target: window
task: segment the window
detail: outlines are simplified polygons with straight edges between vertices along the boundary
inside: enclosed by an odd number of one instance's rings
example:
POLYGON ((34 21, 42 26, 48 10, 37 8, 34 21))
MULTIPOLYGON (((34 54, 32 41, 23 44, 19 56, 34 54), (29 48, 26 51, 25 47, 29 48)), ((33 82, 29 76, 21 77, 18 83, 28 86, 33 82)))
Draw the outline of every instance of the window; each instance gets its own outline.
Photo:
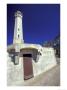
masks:
POLYGON ((18 37, 19 39, 19 35, 18 33, 18 37))
POLYGON ((19 32, 19 27, 18 30, 19 32))

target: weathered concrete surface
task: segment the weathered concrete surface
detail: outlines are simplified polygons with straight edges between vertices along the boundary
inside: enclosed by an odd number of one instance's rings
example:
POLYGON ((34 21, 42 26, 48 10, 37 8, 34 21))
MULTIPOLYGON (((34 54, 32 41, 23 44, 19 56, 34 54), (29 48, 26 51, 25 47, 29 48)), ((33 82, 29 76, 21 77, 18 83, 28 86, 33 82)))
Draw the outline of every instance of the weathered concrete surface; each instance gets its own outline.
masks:
POLYGON ((9 57, 8 61, 9 65, 8 63, 9 66, 7 66, 8 68, 7 72, 8 70, 7 78, 8 76, 7 80, 7 84, 10 86, 14 85, 17 86, 56 86, 60 85, 60 65, 59 64, 60 60, 61 59, 57 58, 57 62, 58 64, 54 67, 48 71, 43 73, 39 75, 34 78, 28 79, 30 80, 23 81, 23 71, 22 73, 23 70, 22 69, 23 67, 21 63, 21 59, 20 62, 20 64, 16 66, 13 65, 13 62, 12 64, 9 57))
POLYGON ((24 80, 23 75, 23 69, 22 71, 23 67, 22 64, 23 66, 22 62, 23 62, 20 58, 19 63, 19 65, 14 65, 14 63, 12 62, 10 57, 8 57, 7 66, 7 84, 8 86, 17 85, 15 86, 22 84, 24 82, 23 78, 24 80))
POLYGON ((45 72, 42 74, 36 77, 29 80, 24 83, 25 86, 60 86, 60 65, 58 64, 50 70, 46 72, 45 72))
POLYGON ((39 59, 37 63, 34 62, 34 60, 32 60, 33 64, 33 68, 34 76, 37 76, 42 73, 45 72, 53 67, 57 64, 56 62, 56 58, 55 53, 53 48, 49 47, 50 48, 43 47, 41 53, 42 55, 39 56, 39 59))

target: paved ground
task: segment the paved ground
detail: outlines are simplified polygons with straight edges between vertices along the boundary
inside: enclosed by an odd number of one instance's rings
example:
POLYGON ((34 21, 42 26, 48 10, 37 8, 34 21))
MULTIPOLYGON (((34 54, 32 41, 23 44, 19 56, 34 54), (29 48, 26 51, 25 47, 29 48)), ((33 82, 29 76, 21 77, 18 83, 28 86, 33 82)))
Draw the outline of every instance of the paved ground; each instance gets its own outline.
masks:
POLYGON ((42 74, 38 76, 33 79, 33 78, 29 80, 24 83, 25 86, 60 86, 60 64, 58 64, 50 70, 45 73, 42 74))

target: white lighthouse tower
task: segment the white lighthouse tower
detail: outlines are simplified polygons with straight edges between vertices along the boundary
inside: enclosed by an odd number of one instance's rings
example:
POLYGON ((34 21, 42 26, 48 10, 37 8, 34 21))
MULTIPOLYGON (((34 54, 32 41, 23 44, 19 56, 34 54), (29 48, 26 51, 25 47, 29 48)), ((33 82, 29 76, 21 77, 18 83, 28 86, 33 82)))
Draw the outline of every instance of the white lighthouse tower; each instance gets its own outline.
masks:
MULTIPOLYGON (((18 10, 15 14, 15 22, 14 31, 13 44, 15 49, 15 53, 19 53, 20 52, 21 44, 23 45, 24 42, 23 37, 23 32, 22 28, 23 30, 22 24, 22 20, 23 16, 21 12, 19 11, 18 10)), ((15 64, 18 64, 19 62, 19 54, 17 55, 15 55, 15 64)))
POLYGON ((22 28, 23 30, 22 25, 22 20, 23 16, 21 12, 19 11, 18 10, 15 14, 15 24, 14 31, 13 44, 19 44, 24 42, 23 39, 23 31, 22 28))

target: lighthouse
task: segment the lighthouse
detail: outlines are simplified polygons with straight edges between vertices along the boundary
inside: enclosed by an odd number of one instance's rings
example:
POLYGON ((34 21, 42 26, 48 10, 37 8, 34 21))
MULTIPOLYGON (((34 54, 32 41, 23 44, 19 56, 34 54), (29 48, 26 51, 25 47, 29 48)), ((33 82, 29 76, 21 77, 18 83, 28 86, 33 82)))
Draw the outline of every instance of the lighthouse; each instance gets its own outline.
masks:
POLYGON ((24 43, 23 36, 23 29, 22 24, 23 26, 22 21, 23 15, 20 11, 16 11, 15 14, 15 22, 14 31, 13 44, 19 44, 24 43))
MULTIPOLYGON (((25 43, 23 39, 23 15, 20 11, 16 11, 15 14, 15 18, 14 33, 13 42, 10 46, 9 44, 7 48, 8 56, 8 84, 11 85, 21 85, 25 83, 25 79, 26 80, 33 78, 38 75, 45 72, 50 69, 56 65, 56 59, 54 49, 51 47, 43 47, 43 46, 39 44, 25 43)), ((28 38, 30 38, 29 36, 28 38)))
POLYGON ((20 52, 21 44, 23 45, 24 42, 23 37, 23 28, 22 24, 23 26, 22 21, 23 15, 20 11, 16 11, 15 14, 15 20, 14 33, 13 42, 15 53, 15 60, 14 60, 16 65, 17 64, 19 63, 19 54, 18 53, 20 52))

